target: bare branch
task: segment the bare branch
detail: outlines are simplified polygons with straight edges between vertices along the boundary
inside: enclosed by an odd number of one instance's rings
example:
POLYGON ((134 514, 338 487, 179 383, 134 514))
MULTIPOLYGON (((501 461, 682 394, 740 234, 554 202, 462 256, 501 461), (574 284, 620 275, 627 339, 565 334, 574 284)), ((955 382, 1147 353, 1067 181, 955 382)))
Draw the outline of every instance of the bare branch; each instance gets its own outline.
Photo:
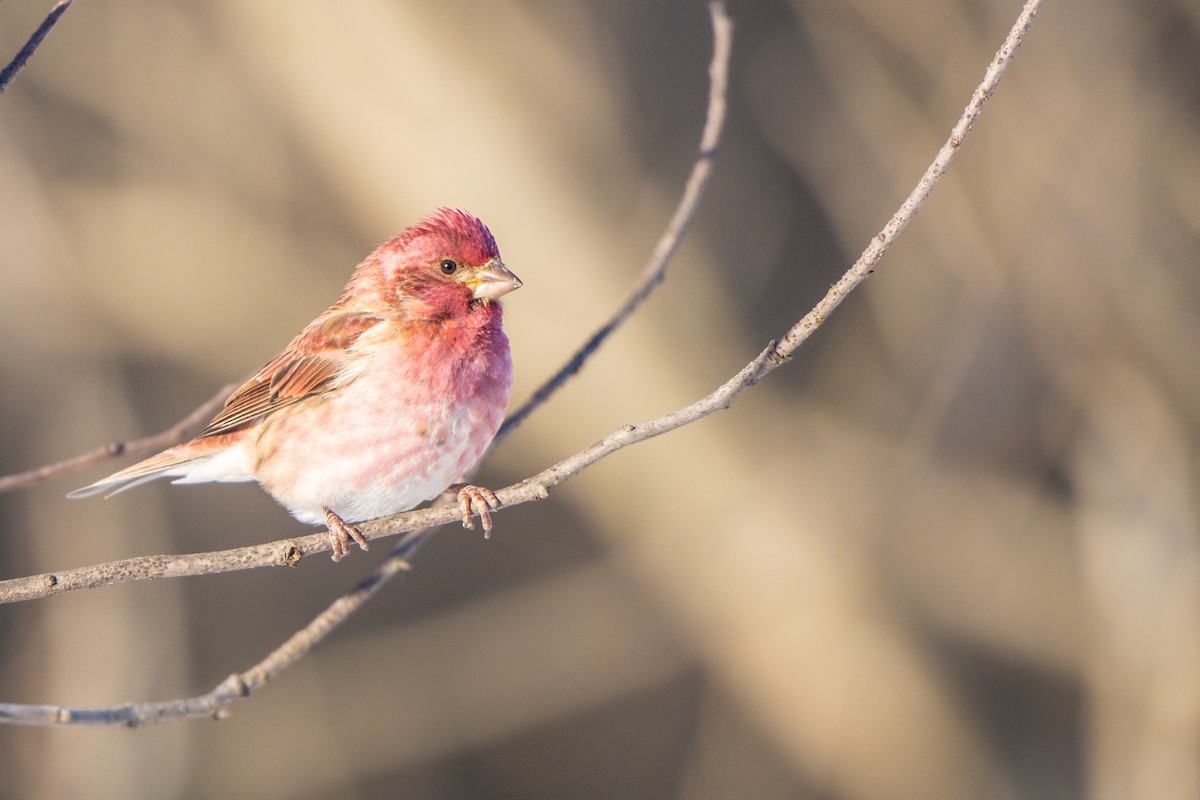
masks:
MULTIPOLYGON (((678 411, 643 424, 627 426, 586 449, 521 482, 496 492, 505 506, 547 497, 549 488, 571 478, 599 460, 627 446, 667 433, 730 406, 741 393, 782 364, 864 278, 915 214, 953 158, 1024 37, 1040 5, 1040 0, 1029 0, 949 138, 910 196, 858 259, 821 301, 777 342, 772 343, 728 381, 706 397, 678 411)), ((430 533, 424 530, 403 540, 397 550, 353 592, 344 596, 260 664, 245 673, 231 677, 212 692, 199 698, 98 710, 75 710, 49 706, 0 705, 0 721, 40 724, 58 723, 131 724, 186 716, 215 715, 236 697, 244 696, 299 657, 370 596, 386 580, 407 567, 406 558, 430 533)), ((432 521, 440 524, 458 516, 453 509, 425 509, 375 521, 361 527, 368 538, 394 534, 432 521), (431 518, 416 523, 418 516, 431 518)), ((325 534, 317 534, 261 547, 269 548, 292 544, 321 544, 325 534)), ((226 553, 242 553, 256 548, 244 548, 226 553)), ((174 559, 164 556, 167 568, 174 559)))
POLYGON ((875 265, 915 215, 955 157, 1027 33, 1041 4, 1041 0, 1027 0, 1011 30, 989 65, 981 82, 976 88, 962 115, 952 130, 950 135, 911 193, 880 232, 876 234, 855 263, 831 288, 818 304, 786 333, 777 346, 777 358, 786 359, 815 331, 851 291, 869 275, 875 265))
POLYGON ((134 704, 102 709, 76 709, 47 705, 0 704, 0 723, 40 725, 62 724, 85 725, 123 725, 133 727, 143 724, 168 720, 209 716, 217 719, 225 715, 227 706, 237 699, 248 696, 303 656, 360 607, 393 576, 409 569, 406 557, 416 550, 421 541, 401 542, 392 554, 350 592, 342 596, 260 662, 244 672, 232 675, 205 695, 154 703, 134 704))
POLYGON ((732 22, 725 12, 723 3, 715 2, 710 4, 714 37, 713 53, 709 68, 710 86, 708 109, 696 159, 675 212, 655 247, 653 252, 625 300, 612 317, 595 331, 592 335, 560 369, 537 389, 529 399, 506 419, 493 441, 493 448, 568 381, 599 348, 637 309, 665 278, 666 268, 691 224, 707 185, 718 148, 726 114, 729 64, 732 41, 732 22))
POLYGON ((73 0, 59 0, 47 16, 16 55, 0 72, 0 93, 4 92, 15 78, 23 69, 29 59, 34 53, 70 6, 73 0))
POLYGON ((184 440, 191 430, 206 421, 222 406, 226 398, 240 385, 232 383, 221 388, 218 393, 176 424, 159 433, 128 442, 114 441, 88 452, 62 461, 23 472, 0 477, 0 492, 26 488, 48 480, 79 471, 118 456, 162 449, 184 440))

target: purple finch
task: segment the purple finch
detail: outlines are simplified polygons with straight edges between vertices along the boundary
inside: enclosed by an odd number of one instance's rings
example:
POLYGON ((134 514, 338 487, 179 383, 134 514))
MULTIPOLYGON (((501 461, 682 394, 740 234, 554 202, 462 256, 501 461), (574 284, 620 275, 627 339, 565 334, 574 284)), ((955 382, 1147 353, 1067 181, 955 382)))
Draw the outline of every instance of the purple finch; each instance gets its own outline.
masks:
MULTIPOLYGON (((483 222, 462 211, 440 209, 377 248, 353 272, 340 299, 311 323, 278 355, 229 397, 222 411, 194 438, 70 494, 71 498, 120 491, 160 477, 175 477, 175 483, 255 481, 302 523, 328 525, 335 562, 348 552, 351 538, 366 549, 367 543, 353 523, 397 513, 438 496, 479 460, 504 419, 511 387, 511 361, 498 298, 523 285, 502 262, 494 238, 483 222)), ((489 510, 500 506, 493 492, 465 485, 457 493, 468 528, 473 508, 487 530, 491 528, 489 510)))

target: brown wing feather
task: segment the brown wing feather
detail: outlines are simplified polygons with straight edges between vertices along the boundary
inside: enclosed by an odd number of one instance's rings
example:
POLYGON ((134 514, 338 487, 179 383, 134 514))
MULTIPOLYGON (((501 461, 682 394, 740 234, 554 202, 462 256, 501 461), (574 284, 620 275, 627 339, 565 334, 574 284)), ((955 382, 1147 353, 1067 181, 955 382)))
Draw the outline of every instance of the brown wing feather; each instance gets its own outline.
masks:
POLYGON ((297 397, 307 395, 337 375, 339 365, 325 355, 294 358, 281 366, 269 379, 270 395, 277 397, 297 397))
POLYGON ((204 438, 232 432, 284 407, 327 389, 343 370, 347 357, 347 350, 363 333, 381 322, 381 318, 362 312, 342 312, 319 317, 290 343, 288 347, 231 395, 225 406, 196 438, 204 438))

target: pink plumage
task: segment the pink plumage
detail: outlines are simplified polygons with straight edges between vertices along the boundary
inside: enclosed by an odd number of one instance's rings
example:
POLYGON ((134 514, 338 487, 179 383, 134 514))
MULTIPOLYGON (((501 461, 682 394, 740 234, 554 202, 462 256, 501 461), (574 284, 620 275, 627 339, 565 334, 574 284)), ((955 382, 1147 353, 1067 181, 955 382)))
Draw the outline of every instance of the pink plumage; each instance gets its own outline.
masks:
MULTIPOLYGON (((463 211, 440 209, 377 248, 355 269, 340 299, 305 328, 291 343, 228 399, 224 408, 195 439, 167 450, 69 495, 75 497, 122 490, 159 477, 174 477, 176 483, 256 481, 301 522, 329 525, 335 561, 347 552, 350 538, 367 545, 353 523, 403 511, 439 495, 479 460, 503 421, 511 386, 511 361, 498 298, 522 285, 502 262, 493 235, 481 221, 463 211)), ((468 528, 473 506, 489 529, 488 507, 497 507, 494 493, 467 485, 458 493, 468 528)))

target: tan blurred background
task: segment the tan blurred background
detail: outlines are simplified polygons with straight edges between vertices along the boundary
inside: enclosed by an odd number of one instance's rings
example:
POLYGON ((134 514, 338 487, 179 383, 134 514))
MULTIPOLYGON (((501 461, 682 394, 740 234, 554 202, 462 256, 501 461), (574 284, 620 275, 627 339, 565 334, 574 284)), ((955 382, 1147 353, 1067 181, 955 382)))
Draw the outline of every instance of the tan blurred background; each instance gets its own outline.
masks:
MULTIPOLYGON (((501 513, 493 541, 448 528, 421 553, 412 576, 390 587, 302 663, 219 722, 195 721, 135 730, 0 729, 0 796, 27 798, 829 798, 1194 798, 1200 795, 1200 561, 1195 460, 1200 419, 1200 2, 1049 2, 957 164, 879 270, 789 364, 723 414, 606 460, 540 503, 501 513)), ((455 0, 447 3, 82 0, 0 101, 0 472, 16 471, 168 426, 226 382, 249 375, 337 295, 352 266, 377 243, 439 204, 465 207, 488 221, 525 288, 505 302, 521 400, 614 308, 665 224, 691 161, 703 114, 710 34, 699 2, 455 0)), ((712 188, 664 288, 567 389, 495 453, 480 480, 497 488, 538 470, 623 425, 660 415, 709 391, 812 305, 898 205, 940 145, 1019 9, 1018 0, 837 1, 732 3, 737 25, 730 117, 712 188)), ((259 659, 382 558, 382 546, 340 563, 119 587, 0 608, 0 701, 97 706, 198 694, 259 659)), ((304 530, 253 486, 145 487, 108 501, 66 502, 64 493, 105 473, 97 470, 0 499, 0 577, 12 577, 140 554, 214 549, 271 540, 304 530)), ((11 0, 0 5, 0 57, 15 53, 51 3, 11 0)))

